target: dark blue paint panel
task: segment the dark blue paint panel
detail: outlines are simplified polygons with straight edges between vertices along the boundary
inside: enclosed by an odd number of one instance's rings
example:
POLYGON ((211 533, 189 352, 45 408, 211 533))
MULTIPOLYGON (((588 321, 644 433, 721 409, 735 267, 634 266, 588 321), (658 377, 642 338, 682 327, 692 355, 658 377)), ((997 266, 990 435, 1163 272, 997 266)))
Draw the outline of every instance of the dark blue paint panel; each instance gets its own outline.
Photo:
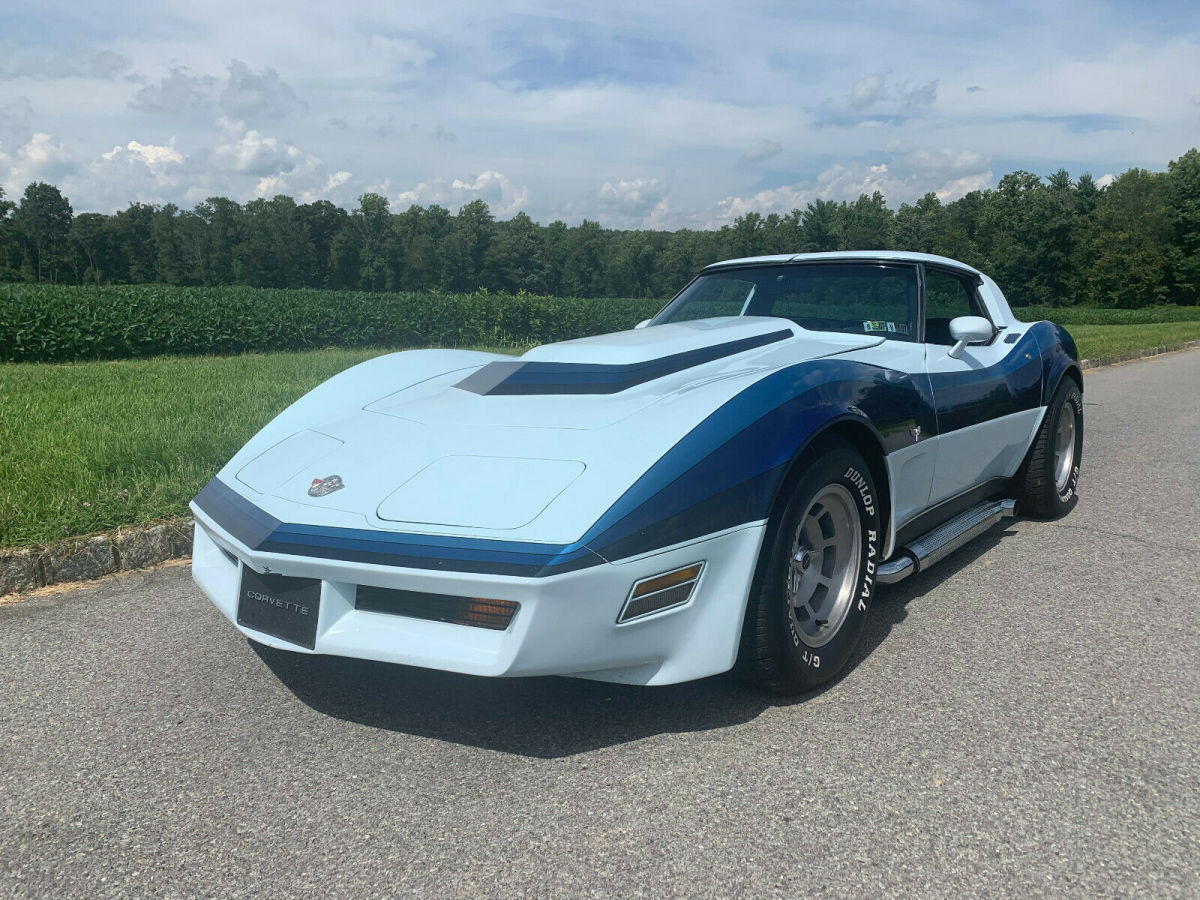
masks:
POLYGON ((564 545, 409 534, 360 529, 283 523, 263 511, 215 477, 195 499, 197 506, 234 537, 254 551, 361 562, 379 565, 537 577, 558 574, 602 563, 602 559, 580 543, 564 545))
POLYGON ((1043 363, 1043 382, 1042 405, 1048 405, 1064 374, 1068 369, 1078 364, 1078 354, 1076 345, 1072 337, 1062 326, 1048 322, 1039 322, 1030 329, 1030 333, 1035 335, 1042 350, 1041 355, 1043 363))
POLYGON ((922 376, 911 376, 858 362, 831 358, 798 364, 765 377, 719 408, 677 444, 617 501, 581 540, 607 559, 616 559, 670 545, 767 517, 788 465, 814 435, 837 420, 854 420, 873 431, 886 451, 911 444, 909 429, 919 423, 934 434, 935 422, 928 388, 922 376))
POLYGON ((1038 342, 1030 330, 1018 341, 1001 361, 995 365, 975 370, 933 373, 930 378, 938 419, 938 433, 942 434, 1014 413, 1038 407, 1041 403, 1043 374, 1038 342))
POLYGON ((483 395, 582 394, 603 394, 616 393, 637 385, 687 369, 791 338, 794 332, 786 329, 638 363, 618 365, 518 361, 490 363, 460 381, 455 387, 483 395))
POLYGON ((200 492, 194 499, 195 503, 218 523, 234 538, 248 547, 255 548, 282 524, 279 520, 257 507, 215 477, 200 492))

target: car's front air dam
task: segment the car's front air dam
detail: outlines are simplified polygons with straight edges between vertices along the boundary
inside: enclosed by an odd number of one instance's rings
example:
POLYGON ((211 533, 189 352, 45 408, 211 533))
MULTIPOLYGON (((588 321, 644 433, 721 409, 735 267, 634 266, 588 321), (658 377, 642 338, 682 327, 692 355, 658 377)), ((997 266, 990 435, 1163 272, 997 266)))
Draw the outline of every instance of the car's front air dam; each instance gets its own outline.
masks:
POLYGON ((486 676, 565 675, 642 684, 670 684, 728 671, 736 655, 745 603, 765 524, 754 523, 651 554, 544 578, 513 577, 401 568, 251 552, 199 512, 193 556, 193 577, 221 612, 236 625, 241 566, 322 581, 314 651, 238 625, 242 633, 263 644, 291 651, 338 655, 486 676), (482 597, 521 604, 509 627, 502 631, 355 609, 355 597, 357 584, 462 597, 482 597), (697 562, 705 562, 703 574, 686 604, 619 625, 617 619, 634 582, 697 562))

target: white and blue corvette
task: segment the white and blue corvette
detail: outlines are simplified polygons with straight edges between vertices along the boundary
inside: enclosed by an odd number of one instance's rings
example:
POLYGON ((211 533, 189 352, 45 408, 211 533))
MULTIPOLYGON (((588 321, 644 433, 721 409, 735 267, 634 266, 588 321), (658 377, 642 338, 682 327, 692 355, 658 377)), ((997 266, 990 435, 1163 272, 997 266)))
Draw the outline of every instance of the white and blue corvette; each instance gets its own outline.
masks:
POLYGON ((655 317, 632 330, 538 347, 517 358, 460 350, 408 351, 375 358, 334 377, 293 404, 256 435, 195 498, 194 578, 220 610, 252 640, 295 652, 332 654, 491 676, 556 674, 648 685, 670 684, 730 670, 781 692, 804 691, 836 674, 853 652, 878 587, 928 567, 1015 510, 1043 517, 1063 515, 1076 501, 1082 442, 1082 377, 1073 340, 1060 326, 1019 322, 991 278, 954 260, 914 253, 860 252, 774 256, 726 261, 705 269, 655 317))

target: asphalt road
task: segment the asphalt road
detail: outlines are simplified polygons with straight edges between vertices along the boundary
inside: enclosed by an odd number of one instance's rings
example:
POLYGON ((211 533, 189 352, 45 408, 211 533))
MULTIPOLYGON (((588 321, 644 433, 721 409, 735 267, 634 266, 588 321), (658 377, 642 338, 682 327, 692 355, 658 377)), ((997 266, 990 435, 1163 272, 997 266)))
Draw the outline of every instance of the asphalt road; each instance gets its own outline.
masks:
POLYGON ((720 896, 1200 895, 1200 535, 1200 351, 1097 371, 1087 379, 1083 498, 1074 514, 1054 524, 1017 519, 882 596, 854 666, 819 694, 788 701, 736 687, 724 677, 672 688, 634 689, 563 679, 491 681, 375 664, 256 651, 202 597, 182 566, 129 575, 74 591, 0 606, 0 894, 35 896, 720 896))

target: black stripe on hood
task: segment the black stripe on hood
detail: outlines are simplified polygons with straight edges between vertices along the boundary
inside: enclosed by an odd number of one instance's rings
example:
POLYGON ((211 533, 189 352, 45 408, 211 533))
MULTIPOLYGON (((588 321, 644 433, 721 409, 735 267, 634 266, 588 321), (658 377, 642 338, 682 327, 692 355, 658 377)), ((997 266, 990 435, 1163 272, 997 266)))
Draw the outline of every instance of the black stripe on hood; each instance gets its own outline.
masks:
POLYGON ((793 332, 786 329, 636 363, 613 365, 531 361, 495 362, 487 364, 458 383, 455 387, 482 395, 589 394, 610 394, 693 367, 793 337, 793 332))

